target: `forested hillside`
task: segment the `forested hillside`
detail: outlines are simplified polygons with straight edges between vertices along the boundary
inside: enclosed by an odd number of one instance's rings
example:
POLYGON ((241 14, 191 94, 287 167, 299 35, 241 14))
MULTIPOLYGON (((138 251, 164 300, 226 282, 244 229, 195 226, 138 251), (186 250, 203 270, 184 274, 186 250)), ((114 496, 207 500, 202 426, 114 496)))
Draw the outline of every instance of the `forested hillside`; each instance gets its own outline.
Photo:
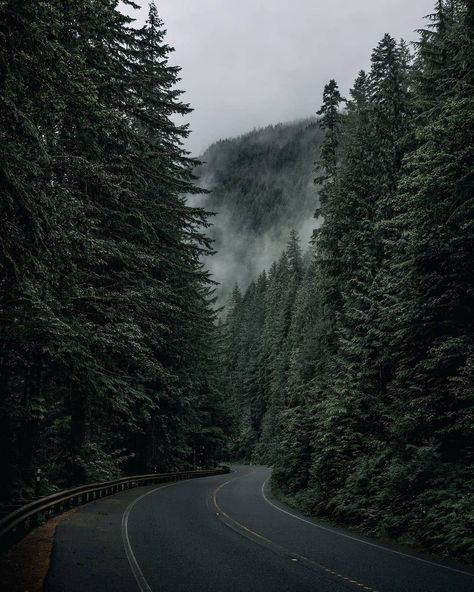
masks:
POLYGON ((217 213, 210 231, 216 254, 205 262, 220 284, 218 301, 223 302, 230 297, 233 286, 236 282, 245 287, 256 278, 263 268, 270 265, 285 245, 288 234, 292 228, 297 228, 307 244, 314 226, 314 214, 317 204, 314 181, 314 164, 324 135, 315 118, 260 129, 237 138, 220 141, 210 147, 202 157, 203 164, 196 170, 199 185, 212 191, 200 202, 206 210, 217 213))
POLYGON ((196 192, 191 177, 196 164, 182 148, 189 129, 175 124, 175 116, 189 113, 176 88, 179 68, 169 66, 163 26, 153 3, 145 27, 136 29, 119 10, 119 1, 79 0, 72 2, 1 0, 0 5, 0 425, 0 501, 46 493, 57 487, 114 477, 122 471, 143 472, 212 463, 221 448, 225 419, 215 380, 216 339, 211 284, 200 258, 210 251, 205 232, 208 222, 204 210, 187 207, 184 195, 196 192), (42 471, 35 489, 37 471, 42 471))
POLYGON ((319 113, 325 134, 317 174, 322 187, 317 215, 321 224, 305 257, 294 231, 281 257, 242 293, 236 286, 221 332, 225 347, 222 355, 223 377, 234 414, 233 456, 273 465, 273 485, 286 500, 310 513, 374 533, 407 541, 470 561, 474 559, 472 508, 474 492, 474 196, 474 4, 466 0, 439 0, 411 56, 407 46, 386 34, 372 53, 370 71, 359 74, 348 97, 342 97, 334 80, 327 85, 319 113))

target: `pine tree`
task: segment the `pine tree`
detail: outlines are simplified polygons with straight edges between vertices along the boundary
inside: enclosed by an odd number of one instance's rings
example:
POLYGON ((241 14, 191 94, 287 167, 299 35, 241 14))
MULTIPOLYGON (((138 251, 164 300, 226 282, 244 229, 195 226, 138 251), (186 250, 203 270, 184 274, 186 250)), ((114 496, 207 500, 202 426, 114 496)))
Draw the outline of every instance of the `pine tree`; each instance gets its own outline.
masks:
MULTIPOLYGON (((260 433, 248 438, 247 448, 256 442, 254 460, 273 463, 273 481, 278 493, 302 509, 390 537, 408 537, 432 549, 472 560, 473 540, 468 530, 474 453, 472 446, 474 425, 472 397, 474 376, 473 279, 472 265, 474 244, 472 200, 473 124, 473 2, 451 0, 439 1, 412 59, 406 44, 386 34, 373 52, 370 73, 361 72, 354 84, 344 112, 339 109, 342 100, 334 82, 326 87, 321 113, 327 136, 321 152, 321 221, 304 267, 294 233, 285 252, 270 269, 266 288, 262 340, 256 357, 250 345, 256 290, 253 284, 242 298, 242 323, 236 356, 241 358, 240 384, 253 385, 254 375, 259 377, 265 410, 260 433)), ((252 386, 239 404, 247 406, 257 393, 252 386)))
POLYGON ((473 254, 472 209, 471 205, 472 181, 466 171, 472 159, 473 101, 472 10, 463 2, 439 2, 432 21, 433 29, 423 37, 419 47, 417 104, 424 108, 418 118, 414 145, 405 158, 395 210, 396 214, 388 233, 392 259, 386 282, 392 286, 386 305, 388 321, 396 317, 399 323, 392 355, 397 364, 396 378, 388 391, 393 401, 390 436, 395 447, 386 488, 388 497, 395 495, 404 500, 406 515, 415 516, 417 506, 429 497, 430 503, 426 518, 415 520, 414 528, 429 533, 429 525, 451 523, 444 543, 462 554, 473 553, 468 538, 463 538, 470 484, 468 475, 472 470, 472 397, 466 387, 472 376, 472 295, 473 279, 470 262, 473 254), (409 479, 410 484, 405 491, 399 487, 409 479), (455 508, 456 519, 446 517, 455 508))
POLYGON ((331 80, 325 87, 323 94, 323 104, 317 113, 320 117, 320 126, 326 133, 320 154, 319 167, 324 171, 322 177, 317 181, 322 181, 330 179, 335 175, 338 161, 337 153, 339 142, 340 130, 342 119, 340 108, 341 104, 345 101, 341 95, 337 84, 335 80, 331 80))
POLYGON ((191 466, 196 446, 200 446, 200 464, 211 458, 211 449, 220 447, 226 425, 215 366, 216 336, 212 284, 200 258, 211 251, 209 239, 203 235, 208 223, 204 210, 188 207, 184 195, 195 192, 192 172, 197 163, 189 158, 182 144, 190 130, 173 122, 173 115, 190 113, 176 89, 179 69, 168 64, 170 49, 164 41, 163 25, 153 4, 146 25, 137 31, 119 10, 117 0, 67 3, 3 2, 1 8, 0 54, 2 67, 0 109, 3 136, 0 169, 6 190, 2 195, 2 233, 0 301, 5 321, 1 326, 2 437, 13 443, 11 457, 4 460, 8 479, 2 497, 9 497, 15 488, 31 482, 33 468, 44 467, 46 487, 117 476, 121 469, 150 470, 191 466))
POLYGON ((32 482, 34 470, 40 465, 41 423, 50 419, 58 402, 58 393, 49 389, 49 370, 52 364, 51 342, 64 339, 67 330, 56 314, 57 302, 52 286, 55 282, 57 257, 57 213, 63 206, 64 194, 61 187, 52 184, 54 162, 51 147, 62 119, 61 87, 68 84, 71 77, 57 41, 61 20, 60 9, 51 3, 3 2, 0 8, 0 113, 1 125, 0 172, 2 183, 1 209, 0 290, 1 323, 0 328, 0 368, 2 456, 2 500, 9 497, 13 489, 32 482))
POLYGON ((325 352, 320 350, 322 340, 318 333, 320 314, 318 289, 316 284, 317 270, 313 249, 310 249, 303 278, 298 288, 294 303, 290 329, 288 335, 288 348, 289 352, 288 371, 286 383, 285 408, 281 414, 279 438, 276 444, 275 461, 272 477, 274 483, 282 490, 299 500, 299 494, 304 494, 309 483, 311 466, 314 452, 313 445, 314 430, 317 420, 315 405, 310 386, 317 376, 318 363, 324 358, 325 352))

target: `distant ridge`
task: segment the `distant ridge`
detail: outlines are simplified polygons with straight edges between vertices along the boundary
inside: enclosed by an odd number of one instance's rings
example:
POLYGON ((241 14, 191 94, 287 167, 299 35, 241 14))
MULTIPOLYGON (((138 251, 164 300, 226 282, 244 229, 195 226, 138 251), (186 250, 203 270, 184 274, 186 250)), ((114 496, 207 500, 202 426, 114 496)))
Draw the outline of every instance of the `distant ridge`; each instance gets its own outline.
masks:
POLYGON ((224 303, 236 281, 244 288, 279 255, 285 244, 290 230, 294 228, 300 232, 303 242, 307 242, 315 225, 313 214, 318 204, 317 190, 314 184, 314 163, 317 159, 323 136, 315 117, 287 123, 282 123, 255 130, 235 138, 223 139, 210 146, 201 157, 203 164, 196 171, 199 185, 211 191, 209 195, 200 198, 200 205, 218 214, 211 232, 218 254, 208 260, 208 265, 216 280, 221 283, 220 300, 224 303))

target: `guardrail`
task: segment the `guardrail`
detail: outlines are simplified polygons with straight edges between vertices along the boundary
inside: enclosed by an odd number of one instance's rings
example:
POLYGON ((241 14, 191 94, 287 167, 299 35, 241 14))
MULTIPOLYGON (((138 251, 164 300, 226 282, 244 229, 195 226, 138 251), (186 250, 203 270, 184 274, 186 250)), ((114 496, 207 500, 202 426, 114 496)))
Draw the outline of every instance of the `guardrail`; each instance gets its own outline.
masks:
POLYGON ((216 475, 225 474, 231 470, 227 467, 222 467, 214 470, 202 470, 168 473, 151 474, 126 477, 117 480, 100 483, 90 484, 59 492, 36 500, 12 512, 0 520, 0 550, 5 550, 25 535, 31 530, 50 518, 81 505, 119 492, 138 487, 148 485, 216 475))

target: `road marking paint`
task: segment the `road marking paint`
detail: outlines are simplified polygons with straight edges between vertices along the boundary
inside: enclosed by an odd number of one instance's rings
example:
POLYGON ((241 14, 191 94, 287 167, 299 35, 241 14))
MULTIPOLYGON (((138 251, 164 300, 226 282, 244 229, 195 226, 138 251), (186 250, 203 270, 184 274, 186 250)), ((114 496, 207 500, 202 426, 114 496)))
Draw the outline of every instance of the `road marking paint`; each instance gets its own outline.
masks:
MULTIPOLYGON (((236 524, 240 528, 262 540, 266 543, 272 544, 272 542, 264 537, 248 528, 231 517, 225 512, 222 509, 219 505, 217 501, 217 495, 220 490, 232 482, 239 478, 238 476, 230 480, 229 480, 217 487, 213 493, 213 502, 215 506, 218 511, 216 514, 217 516, 222 515, 226 517, 230 521, 236 524)), ((245 476, 251 473, 255 471, 251 471, 250 473, 246 473, 245 476)))
POLYGON ((134 500, 128 505, 122 517, 122 539, 127 558, 138 586, 141 592, 152 592, 152 591, 139 565, 131 545, 128 532, 128 519, 131 511, 135 506, 139 502, 146 497, 159 490, 173 486, 187 481, 177 481, 167 485, 163 485, 147 492, 134 500))
MULTIPOLYGON (((331 574, 334 578, 352 583, 364 588, 370 592, 378 592, 377 590, 360 583, 326 567, 326 566, 297 553, 294 553, 277 544, 245 526, 224 512, 217 502, 217 495, 224 487, 238 479, 239 475, 227 481, 219 486, 214 490, 212 498, 215 506, 219 511, 216 515, 220 514, 226 517, 228 521, 232 522, 238 527, 237 530, 243 530, 248 533, 261 540, 264 544, 279 550, 279 554, 286 555, 291 554, 290 560, 294 562, 300 562, 303 564, 310 564, 315 567, 320 571, 324 571, 331 574)), ((254 472, 253 471, 240 476, 246 476, 254 472)), ((232 527, 224 521, 227 526, 232 527)))
POLYGON ((308 524, 312 526, 331 533, 348 539, 398 555, 437 567, 454 572, 469 576, 474 578, 474 574, 469 572, 444 565, 439 563, 424 559, 405 553, 391 549, 378 544, 374 543, 343 533, 337 531, 327 527, 322 526, 299 516, 280 507, 270 501, 265 493, 265 485, 269 482, 270 476, 262 483, 261 492, 264 499, 267 503, 279 511, 292 517, 300 521, 308 524))

